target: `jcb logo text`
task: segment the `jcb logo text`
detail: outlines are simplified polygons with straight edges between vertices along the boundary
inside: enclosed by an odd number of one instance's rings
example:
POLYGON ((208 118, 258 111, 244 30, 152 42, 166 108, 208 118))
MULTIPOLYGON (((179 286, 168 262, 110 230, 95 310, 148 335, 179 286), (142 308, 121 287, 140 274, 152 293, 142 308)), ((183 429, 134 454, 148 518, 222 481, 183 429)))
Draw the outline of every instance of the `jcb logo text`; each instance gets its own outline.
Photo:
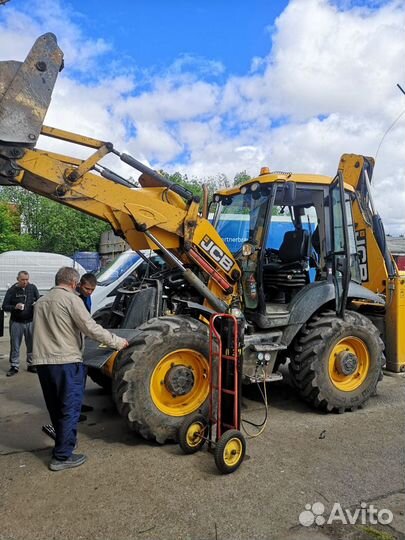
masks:
POLYGON ((358 256, 359 258, 360 274, 362 282, 366 282, 369 280, 368 271, 367 251, 366 234, 365 229, 356 231, 356 240, 358 256))
POLYGON ((212 239, 207 236, 205 236, 201 242, 200 245, 201 248, 226 271, 229 272, 233 266, 233 262, 223 251, 220 247, 216 245, 212 239))

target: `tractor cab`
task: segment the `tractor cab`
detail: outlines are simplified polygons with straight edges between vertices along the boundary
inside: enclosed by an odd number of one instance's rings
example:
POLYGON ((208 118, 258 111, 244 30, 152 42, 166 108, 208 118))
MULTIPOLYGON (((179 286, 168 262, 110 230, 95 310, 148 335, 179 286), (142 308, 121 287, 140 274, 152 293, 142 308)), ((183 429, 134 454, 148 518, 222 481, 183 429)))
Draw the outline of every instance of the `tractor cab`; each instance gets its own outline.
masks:
POLYGON ((318 282, 327 281, 334 283, 337 298, 336 307, 342 306, 350 280, 361 284, 360 273, 351 208, 351 199, 354 195, 353 187, 344 184, 340 174, 334 180, 330 177, 287 173, 265 173, 238 188, 217 194, 216 199, 218 203, 214 222, 220 234, 227 215, 232 215, 234 220, 240 219, 241 227, 238 238, 244 240, 234 247, 233 254, 242 271, 243 298, 247 320, 262 328, 287 324, 291 309, 298 296, 302 296, 307 287, 314 288, 318 282))

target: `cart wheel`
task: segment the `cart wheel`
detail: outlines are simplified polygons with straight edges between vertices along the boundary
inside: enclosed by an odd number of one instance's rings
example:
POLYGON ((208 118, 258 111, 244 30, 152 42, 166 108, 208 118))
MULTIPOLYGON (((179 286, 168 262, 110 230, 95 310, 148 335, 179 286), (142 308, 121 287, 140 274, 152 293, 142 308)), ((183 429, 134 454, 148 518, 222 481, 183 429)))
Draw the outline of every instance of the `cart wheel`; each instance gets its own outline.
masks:
POLYGON ((246 449, 246 442, 244 437, 240 431, 232 429, 225 432, 215 446, 214 455, 216 465, 219 471, 224 474, 228 474, 234 472, 240 465, 243 461, 246 449))
POLYGON ((181 448, 185 454, 192 454, 200 450, 204 445, 207 435, 207 419, 201 414, 197 413, 192 415, 184 420, 179 429, 178 434, 178 441, 181 448))

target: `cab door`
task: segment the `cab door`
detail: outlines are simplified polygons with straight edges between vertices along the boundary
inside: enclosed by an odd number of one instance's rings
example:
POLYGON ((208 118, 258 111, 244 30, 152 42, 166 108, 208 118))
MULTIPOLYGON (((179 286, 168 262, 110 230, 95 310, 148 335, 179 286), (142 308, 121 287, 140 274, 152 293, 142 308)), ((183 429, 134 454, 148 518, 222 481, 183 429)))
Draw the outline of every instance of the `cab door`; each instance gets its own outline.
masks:
POLYGON ((329 189, 331 234, 331 250, 330 257, 331 265, 329 271, 329 278, 333 281, 335 289, 336 307, 336 315, 343 318, 346 306, 348 291, 350 280, 350 251, 348 225, 348 220, 346 210, 345 194, 343 176, 340 170, 331 185, 329 189))

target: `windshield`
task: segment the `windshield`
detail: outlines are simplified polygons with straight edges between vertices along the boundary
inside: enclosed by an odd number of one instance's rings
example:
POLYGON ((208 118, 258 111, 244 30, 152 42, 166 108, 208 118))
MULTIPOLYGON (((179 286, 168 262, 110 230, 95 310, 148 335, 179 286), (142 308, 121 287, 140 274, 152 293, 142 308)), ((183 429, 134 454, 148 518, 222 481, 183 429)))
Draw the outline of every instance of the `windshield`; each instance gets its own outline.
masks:
POLYGON ((97 284, 100 286, 106 286, 116 281, 136 263, 140 258, 138 254, 134 252, 128 251, 121 254, 114 260, 104 269, 97 274, 97 284))
POLYGON ((223 197, 220 203, 217 215, 215 221, 217 230, 233 254, 239 251, 243 243, 248 241, 259 246, 263 230, 266 210, 269 199, 271 193, 271 189, 267 187, 260 187, 255 191, 248 190, 244 195, 240 193, 233 196, 223 197))

